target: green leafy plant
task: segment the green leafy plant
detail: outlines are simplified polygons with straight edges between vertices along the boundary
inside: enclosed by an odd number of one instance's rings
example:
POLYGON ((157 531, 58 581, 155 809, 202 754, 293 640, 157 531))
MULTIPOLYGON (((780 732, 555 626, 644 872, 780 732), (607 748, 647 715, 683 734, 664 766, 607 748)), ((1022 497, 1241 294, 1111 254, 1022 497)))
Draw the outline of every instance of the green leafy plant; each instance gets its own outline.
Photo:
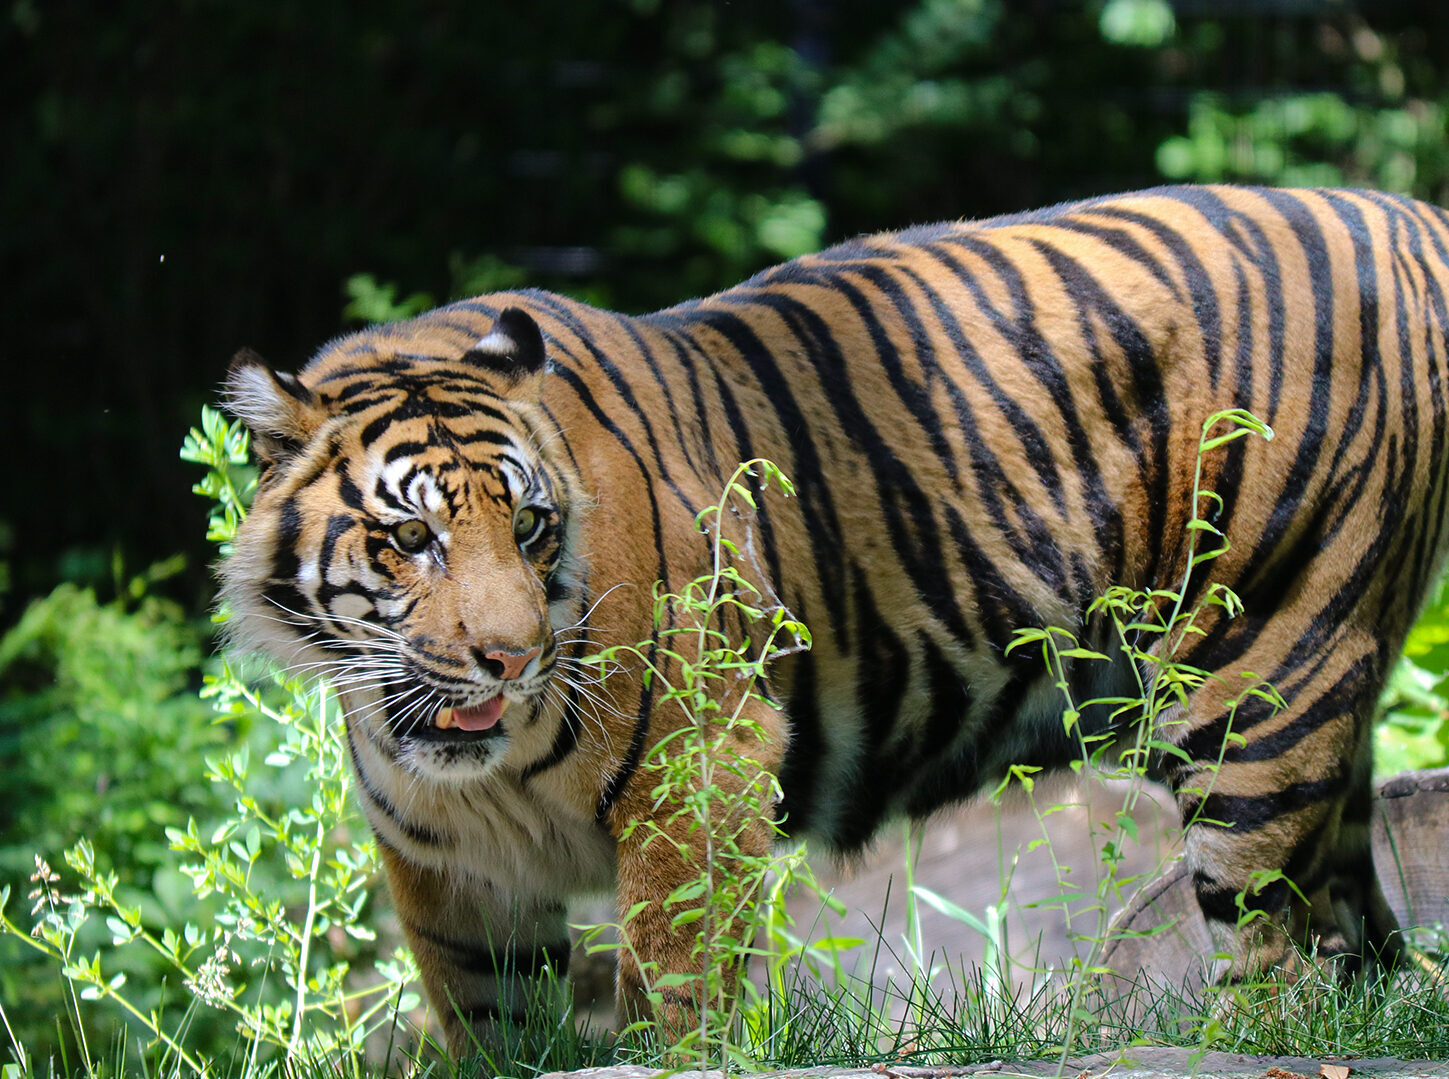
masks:
MULTIPOLYGON (((105 600, 94 589, 67 583, 31 603, 0 641, 0 758, 7 762, 0 775, 0 882, 23 894, 37 851, 57 851, 73 842, 81 827, 101 860, 133 867, 127 902, 147 900, 173 918, 186 909, 184 880, 169 865, 161 827, 184 825, 189 815, 209 821, 224 809, 224 802, 197 773, 172 767, 168 760, 195 759, 247 737, 247 732, 210 722, 209 709, 194 691, 204 634, 179 606, 153 593, 153 586, 180 567, 177 559, 130 576, 118 566, 113 597, 105 600)), ((64 1006, 62 979, 49 978, 45 961, 19 941, 0 935, 0 993, 17 1036, 33 1046, 57 1047, 54 1018, 64 1006)), ((142 963, 127 968, 133 979, 150 979, 160 968, 142 963)), ((86 939, 90 945, 104 940, 104 928, 97 925, 86 939)))
POLYGON ((413 317, 435 306, 436 302, 431 295, 423 292, 415 292, 402 299, 398 299, 399 287, 394 283, 381 283, 372 273, 358 273, 346 279, 344 290, 349 300, 343 311, 344 318, 373 323, 384 323, 413 317))
MULTIPOLYGON (((105 1000, 120 1008, 142 1035, 144 1058, 199 1075, 215 1070, 211 1054, 187 1043, 199 1009, 215 1009, 230 1018, 249 1061, 350 1061, 357 1067, 366 1038, 417 1005, 414 963, 403 949, 379 958, 361 918, 377 859, 375 845, 349 804, 347 754, 337 707, 326 690, 274 673, 254 686, 227 662, 205 677, 201 693, 223 723, 269 731, 263 768, 254 766, 250 744, 207 759, 206 778, 232 795, 231 812, 207 829, 191 818, 164 831, 199 909, 211 911, 210 923, 189 919, 177 925, 125 897, 119 874, 99 863, 90 840, 77 841, 64 855, 76 883, 71 887, 40 858, 36 861, 33 925, 25 928, 8 912, 9 886, 0 891, 0 930, 56 963, 67 981, 70 1012, 88 1073, 94 1069, 81 1000, 105 1000), (171 994, 134 990, 123 967, 136 949, 157 959, 173 978, 171 994), (96 922, 104 924, 110 945, 90 948, 88 930, 96 922)), ((218 543, 229 544, 245 515, 251 487, 246 430, 206 408, 200 429, 191 431, 181 455, 208 468, 196 490, 214 502, 208 534, 218 543)))
MULTIPOLYGON (((1096 972, 1091 959, 1110 941, 1110 913, 1143 879, 1118 872, 1126 843, 1136 839, 1136 808, 1155 759, 1174 758, 1199 770, 1201 786, 1182 789, 1204 804, 1227 749, 1245 741, 1234 729, 1234 716, 1247 700, 1257 698, 1276 710, 1284 705, 1279 693, 1254 672, 1240 671, 1234 685, 1227 676, 1188 664, 1177 657, 1191 638, 1204 636, 1213 619, 1231 619, 1243 609, 1240 599, 1221 582, 1210 583, 1193 606, 1186 604, 1196 570, 1231 549, 1227 537, 1211 522, 1223 500, 1203 485, 1204 461, 1214 451, 1248 434, 1271 440, 1273 431, 1245 409, 1228 409, 1207 416, 1201 427, 1191 499, 1192 516, 1186 524, 1187 556, 1182 580, 1173 589, 1110 588, 1087 609, 1087 626, 1095 625, 1107 651, 1083 643, 1075 632, 1059 627, 1019 629, 1007 651, 1036 646, 1063 700, 1062 724, 1079 749, 1072 770, 1096 783, 1114 781, 1126 785, 1120 805, 1110 820, 1092 822, 1102 869, 1093 895, 1068 881, 1066 868, 1055 862, 1064 897, 1060 902, 1073 936, 1091 946, 1087 956, 1075 955, 1068 983, 1073 1024, 1089 1025, 1094 1018, 1081 1007, 1096 972), (1217 761, 1191 761, 1173 733, 1183 722, 1191 697, 1213 681, 1224 687, 1227 721, 1217 761), (1112 662, 1114 652, 1133 679, 1128 695, 1078 700, 1073 696, 1071 673, 1074 664, 1112 662), (1070 924, 1088 915, 1087 929, 1070 924), (1085 909, 1072 905, 1086 898, 1085 909)), ((997 793, 1014 782, 1025 791, 1040 821, 1060 807, 1038 808, 1034 798, 1035 766, 1014 765, 997 793)), ((1071 1048, 1071 1026, 1063 1053, 1071 1048)))
POLYGON ((1379 721, 1375 727, 1375 764, 1377 774, 1388 775, 1407 770, 1449 766, 1449 596, 1449 589, 1442 580, 1437 594, 1427 606, 1409 634, 1401 657, 1379 702, 1379 721))

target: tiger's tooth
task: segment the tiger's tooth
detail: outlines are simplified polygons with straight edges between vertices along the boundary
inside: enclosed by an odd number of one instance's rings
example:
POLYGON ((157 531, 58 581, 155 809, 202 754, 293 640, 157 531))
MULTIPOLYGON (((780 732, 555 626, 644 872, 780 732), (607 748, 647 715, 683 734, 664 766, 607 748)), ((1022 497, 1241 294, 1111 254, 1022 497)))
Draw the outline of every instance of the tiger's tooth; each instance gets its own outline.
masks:
POLYGON ((510 702, 506 697, 500 698, 499 710, 498 714, 500 718, 507 709, 510 702))
POLYGON ((450 706, 444 706, 439 710, 434 724, 441 729, 448 729, 454 726, 454 708, 450 706))

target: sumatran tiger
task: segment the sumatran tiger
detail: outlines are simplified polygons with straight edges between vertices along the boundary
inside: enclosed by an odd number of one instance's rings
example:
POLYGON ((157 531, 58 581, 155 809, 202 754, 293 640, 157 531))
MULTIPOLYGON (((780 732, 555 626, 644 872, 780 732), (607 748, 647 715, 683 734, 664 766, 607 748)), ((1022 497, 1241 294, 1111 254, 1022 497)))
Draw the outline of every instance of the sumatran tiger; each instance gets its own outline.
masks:
MULTIPOLYGON (((657 641, 653 588, 677 591, 710 568, 696 520, 740 461, 767 457, 795 481, 796 498, 761 501, 750 528, 761 586, 813 631, 813 649, 778 660, 746 712, 766 734, 762 759, 780 779, 776 820, 837 850, 857 850, 889 816, 922 815, 973 794, 1015 762, 1060 763, 1078 751, 1042 657, 1008 649, 1019 627, 1058 626, 1096 640, 1086 608, 1111 585, 1174 591, 1186 580, 1191 520, 1202 512, 1231 542, 1190 587, 1230 586, 1244 613, 1208 619, 1177 658, 1213 674, 1178 710, 1161 767, 1186 822, 1185 854, 1203 915, 1231 942, 1228 980, 1293 961, 1299 943, 1342 958, 1392 954, 1395 927, 1370 859, 1370 727, 1378 695, 1446 550, 1449 214, 1406 198, 1369 192, 1178 186, 1084 201, 1024 214, 868 236, 773 267, 722 293, 643 316, 619 315, 538 290, 489 294, 337 339, 292 376, 239 353, 225 399, 251 430, 262 473, 253 505, 220 571, 238 645, 329 676, 343 704, 358 794, 383 856, 397 913, 455 1053, 521 1006, 520 979, 567 961, 566 898, 611 889, 622 912, 644 902, 616 976, 621 1009, 647 1011, 639 961, 658 974, 689 970, 692 930, 677 930, 659 902, 698 869, 627 825, 664 814, 642 760, 682 719, 628 663, 594 686, 583 661, 607 646, 657 641), (1251 411, 1277 438, 1241 438, 1202 459, 1213 504, 1191 505, 1204 418, 1227 407, 1251 411), (1228 703, 1245 673, 1267 680, 1282 698, 1228 703)), ((675 987, 656 1011, 674 1029, 692 1016, 693 994, 675 987)), ((1071 669, 1103 696, 1131 694, 1094 664, 1071 669)), ((742 837, 747 851, 767 852, 773 833, 762 820, 742 837)), ((678 841, 701 851, 706 838, 678 827, 678 841)))

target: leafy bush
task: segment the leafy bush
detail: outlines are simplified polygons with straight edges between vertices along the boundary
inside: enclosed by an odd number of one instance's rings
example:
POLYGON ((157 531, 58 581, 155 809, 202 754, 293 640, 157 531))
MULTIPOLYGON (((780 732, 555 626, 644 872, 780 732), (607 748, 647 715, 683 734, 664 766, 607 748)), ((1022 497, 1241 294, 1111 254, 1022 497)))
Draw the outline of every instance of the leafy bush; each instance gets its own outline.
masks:
MULTIPOLYGON (((132 866, 127 901, 147 895, 163 918, 180 919, 192 906, 184 880, 168 863, 162 828, 185 825, 189 815, 209 820, 224 804, 192 768, 175 768, 175 761, 194 761, 237 737, 237 730, 215 724, 195 691, 204 633, 176 605, 147 594, 148 584, 175 567, 163 566, 130 581, 117 599, 103 603, 92 590, 65 583, 30 605, 0 643, 0 757, 9 762, 0 772, 0 882, 22 895, 37 851, 57 851, 83 833, 104 862, 132 866)), ((19 1034, 35 1043, 54 1036, 54 1017, 61 1011, 61 980, 44 977, 17 941, 0 937, 0 998, 14 1003, 9 1015, 19 1034)))
POLYGON ((1449 766, 1449 587, 1442 581, 1437 595, 1425 609, 1407 639, 1404 653, 1380 701, 1380 721, 1375 729, 1375 767, 1378 775, 1390 775, 1407 770, 1449 766))
MULTIPOLYGON (((54 668, 58 694, 76 711, 72 742, 84 745, 94 724, 108 736, 89 740, 98 760, 72 755, 83 775, 117 760, 147 777, 162 775, 174 759, 206 761, 205 782, 172 780, 163 800, 142 785, 133 795, 142 807, 107 828, 84 784, 61 784, 74 800, 48 832, 36 827, 27 837, 25 861, 33 859, 31 927, 21 926, 9 901, 25 891, 12 871, 0 892, 0 939, 16 955, 27 945, 32 969, 18 973, 35 982, 34 958, 44 957, 60 967, 59 989, 50 995, 6 989, 5 1000, 24 999, 33 1016, 4 1011, 21 1064, 29 1068, 46 1043, 37 1031, 64 1014, 85 1071, 93 1070, 97 1050, 87 1030, 123 1012, 136 1039, 124 1043, 150 1067, 208 1071, 210 1061, 238 1051, 238 1031, 249 1059, 336 1059, 360 1052, 366 1035, 417 1000, 402 988, 416 974, 408 955, 379 958, 362 914, 375 873, 376 849, 348 800, 349 776, 341 722, 328 693, 276 675, 254 687, 225 662, 203 677, 200 698, 186 684, 199 665, 198 632, 183 636, 179 614, 142 594, 136 612, 103 609, 87 594, 67 586, 28 613, 0 650, 7 667, 28 658, 34 685, 13 701, 33 755, 45 754, 54 741, 38 718, 56 703, 38 688, 54 668), (64 877, 33 851, 38 836, 45 851, 69 842, 64 877), (95 1016, 79 1000, 101 1001, 109 1010, 95 1016)), ((213 501, 208 535, 225 545, 245 515, 251 479, 245 431, 208 408, 182 453, 208 470, 196 490, 213 501)), ((38 784, 48 771, 38 759, 27 773, 38 784)))

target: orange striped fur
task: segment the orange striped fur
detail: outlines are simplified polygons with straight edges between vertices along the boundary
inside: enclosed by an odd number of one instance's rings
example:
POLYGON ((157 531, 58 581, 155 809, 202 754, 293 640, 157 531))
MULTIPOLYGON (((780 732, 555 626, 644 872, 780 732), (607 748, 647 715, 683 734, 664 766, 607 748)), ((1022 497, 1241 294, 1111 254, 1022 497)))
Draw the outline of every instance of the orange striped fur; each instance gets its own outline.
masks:
MULTIPOLYGON (((1224 407, 1251 409, 1278 437, 1234 441, 1206 462, 1231 550, 1192 581, 1190 600, 1215 581, 1236 589, 1246 613, 1219 621, 1180 658, 1235 680, 1245 670, 1272 681, 1288 706, 1244 705, 1216 776, 1227 720, 1224 693, 1210 682, 1181 717, 1179 741, 1192 763, 1162 761, 1190 825, 1186 845, 1204 914, 1234 940, 1234 977, 1283 958, 1290 937, 1348 956, 1391 948, 1392 924, 1368 858, 1369 726, 1378 693, 1444 556, 1449 221, 1440 209, 1377 193, 1177 187, 865 238, 779 266, 715 296, 633 318, 534 290, 479 297, 331 342, 295 377, 241 358, 229 378, 229 404, 254 430, 265 479, 222 575, 239 642, 289 665, 320 663, 342 694, 363 808, 381 843, 399 915, 455 1051, 519 1001, 517 980, 567 955, 563 902, 582 891, 616 890, 621 910, 662 896, 689 871, 621 834, 629 821, 656 812, 640 759, 677 721, 629 669, 595 685, 580 658, 608 645, 652 639, 651 584, 677 590, 709 567, 694 521, 741 459, 770 457, 797 483, 798 498, 767 500, 753 523, 760 574, 814 635, 813 651, 778 662, 758 712, 784 789, 783 824, 843 850, 859 848, 888 816, 925 813, 973 794, 1013 762, 1060 763, 1075 752, 1040 657, 1003 653, 1017 627, 1054 624, 1101 642, 1083 611, 1109 584, 1175 589, 1183 578, 1194 466, 1203 418, 1224 407), (1236 897, 1262 869, 1283 869, 1309 901, 1279 883, 1249 900, 1269 918, 1238 930, 1236 897)), ((663 972, 682 969, 690 948, 659 915, 638 922, 635 946, 663 972)), ((1080 666, 1078 697, 1123 688, 1080 666)), ((626 957, 618 981, 625 1005, 640 993, 640 973, 626 957)))

